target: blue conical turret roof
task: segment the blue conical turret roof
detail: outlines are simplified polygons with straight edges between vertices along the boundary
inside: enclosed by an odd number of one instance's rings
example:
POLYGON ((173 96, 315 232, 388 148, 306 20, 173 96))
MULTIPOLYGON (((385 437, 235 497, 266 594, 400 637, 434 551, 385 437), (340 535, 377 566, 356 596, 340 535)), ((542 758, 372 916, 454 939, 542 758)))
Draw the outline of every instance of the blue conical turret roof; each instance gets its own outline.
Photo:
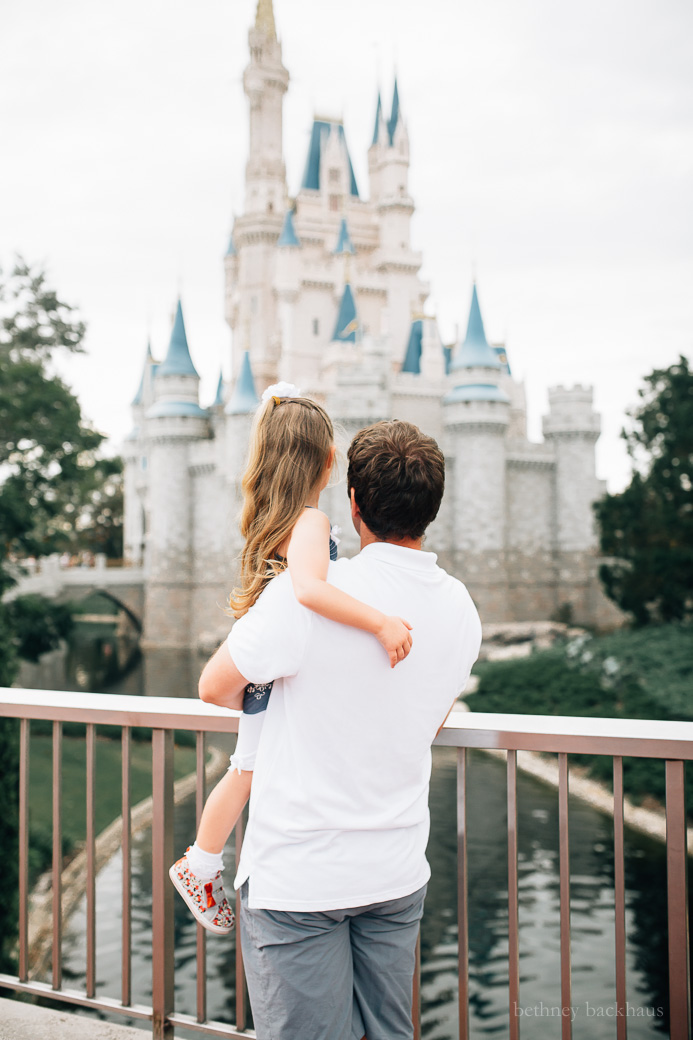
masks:
POLYGON ((322 147, 333 130, 338 134, 346 151, 349 175, 349 194, 359 198, 359 194, 342 122, 314 119, 305 169, 301 185, 303 189, 321 190, 320 175, 320 163, 322 147))
POLYGON ((166 358, 157 371, 157 377, 171 375, 188 375, 199 378, 190 356, 180 298, 177 304, 176 313, 166 358))
POLYGON ((219 407, 223 405, 224 401, 224 389, 223 374, 220 370, 219 378, 217 386, 216 395, 213 403, 213 407, 219 407))
POLYGON ((477 367, 500 369, 502 366, 497 354, 490 346, 487 341, 479 304, 476 284, 474 282, 467 330, 465 339, 457 354, 452 360, 450 368, 454 370, 477 367))
POLYGON ((416 374, 420 373, 420 365, 422 352, 423 330, 423 319, 414 319, 411 324, 410 333, 404 360, 401 371, 416 374))
POLYGON ((248 351, 244 352, 241 365, 231 398, 226 408, 226 414, 246 414, 254 411, 259 403, 259 399, 257 394, 248 351))
POLYGON ((225 256, 236 256, 237 253, 233 239, 233 235, 230 234, 227 248, 225 256))
POLYGON ((388 131, 390 143, 391 145, 393 142, 395 131, 399 120, 400 106, 399 102, 398 85, 395 77, 393 94, 393 98, 390 118, 388 124, 388 131))
POLYGON ((143 403, 145 380, 148 368, 154 359, 151 350, 151 344, 148 339, 145 360, 138 389, 134 398, 131 403, 133 407, 141 405, 143 403))
POLYGON ((378 91, 376 111, 372 145, 376 145, 379 140, 381 119, 383 118, 382 111, 382 104, 380 91, 378 91))
POLYGON ((359 326, 353 293, 349 282, 346 282, 332 339, 333 342, 356 342, 356 332, 359 326))
POLYGON ((356 251, 351 240, 346 219, 342 216, 339 232, 337 244, 334 251, 334 255, 346 254, 355 255, 356 251))
POLYGON ((301 243, 296 233, 293 220, 293 210, 289 209, 285 215, 283 226, 277 243, 278 247, 300 247, 301 243))

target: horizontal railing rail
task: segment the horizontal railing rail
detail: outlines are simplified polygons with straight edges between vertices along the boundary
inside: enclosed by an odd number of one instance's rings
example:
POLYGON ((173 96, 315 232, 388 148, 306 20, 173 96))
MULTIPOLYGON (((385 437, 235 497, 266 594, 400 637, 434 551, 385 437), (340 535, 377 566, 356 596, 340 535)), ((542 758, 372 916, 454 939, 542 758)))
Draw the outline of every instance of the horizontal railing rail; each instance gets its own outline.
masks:
MULTIPOLYGON (((235 1024, 208 1021, 206 1012, 205 932, 197 925, 197 1015, 191 1016, 174 1011, 173 889, 166 874, 173 857, 173 738, 175 729, 196 732, 197 821, 204 805, 205 734, 237 732, 239 713, 188 699, 25 690, 0 688, 0 717, 20 719, 19 828, 19 934, 17 975, 0 974, 0 987, 151 1021, 154 1040, 172 1037, 175 1026, 239 1040, 255 1035, 247 1027, 247 1009, 242 954, 237 936, 235 1024), (96 994, 96 934, 94 800, 94 750, 97 725, 117 726, 122 728, 122 964, 120 1001, 96 994), (62 836, 61 813, 62 725, 73 721, 86 725, 87 877, 86 989, 82 993, 63 987, 61 899, 62 836), (28 935, 28 792, 30 721, 49 720, 53 727, 52 984, 30 979, 28 935), (131 955, 130 748, 132 727, 152 729, 152 1007, 132 1004, 131 955)), ((559 769, 559 886, 562 1040, 571 1039, 570 882, 568 814, 568 754, 599 754, 613 757, 616 1014, 617 1040, 627 1038, 623 756, 664 759, 666 780, 667 900, 670 1040, 686 1040, 691 1033, 685 787, 684 764, 693 758, 693 723, 592 718, 455 712, 449 717, 435 744, 457 748, 458 944, 459 1038, 469 1040, 467 844, 467 749, 476 748, 507 750, 509 1037, 519 1039, 519 957, 517 803, 517 751, 522 750, 557 753, 559 769)), ((420 987, 417 967, 413 996, 414 1037, 420 1038, 420 987)), ((241 852, 242 826, 236 828, 236 857, 241 852)))

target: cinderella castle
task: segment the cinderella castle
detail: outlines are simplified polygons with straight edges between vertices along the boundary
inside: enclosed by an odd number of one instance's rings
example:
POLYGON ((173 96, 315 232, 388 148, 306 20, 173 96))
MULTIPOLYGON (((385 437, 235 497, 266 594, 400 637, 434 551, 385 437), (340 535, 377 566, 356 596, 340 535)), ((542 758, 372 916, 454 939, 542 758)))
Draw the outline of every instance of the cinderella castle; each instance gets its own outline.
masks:
MULTIPOLYGON (((322 404, 348 437, 361 427, 390 416, 412 421, 439 441, 447 458, 446 490, 441 513, 427 535, 426 548, 437 552, 442 565, 466 583, 485 622, 536 620, 565 616, 586 624, 603 624, 613 616, 599 588, 592 504, 604 491, 595 474, 595 445, 600 429, 589 386, 551 388, 541 444, 528 440, 524 386, 513 378, 504 346, 488 342, 475 284, 463 340, 444 346, 434 320, 423 312, 430 288, 421 278, 422 255, 410 246, 410 225, 415 206, 409 191, 410 142, 396 84, 388 115, 378 95, 368 158, 369 196, 357 185, 343 122, 327 117, 314 117, 302 180, 296 196, 289 196, 283 153, 282 110, 289 82, 270 0, 259 0, 249 39, 250 59, 243 76, 250 123, 244 212, 235 220, 225 258, 225 314, 232 333, 231 380, 220 379, 214 402, 203 407, 199 400, 199 377, 192 360, 179 300, 166 357, 157 364, 148 349, 139 388, 132 405, 134 425, 125 447, 125 554, 146 573, 144 639, 151 645, 194 645, 224 635, 229 623, 222 611, 232 585, 240 546, 236 519, 251 420, 264 387, 279 380, 291 381, 322 404)), ((344 482, 325 492, 323 507, 342 530, 340 553, 356 551, 344 482)))

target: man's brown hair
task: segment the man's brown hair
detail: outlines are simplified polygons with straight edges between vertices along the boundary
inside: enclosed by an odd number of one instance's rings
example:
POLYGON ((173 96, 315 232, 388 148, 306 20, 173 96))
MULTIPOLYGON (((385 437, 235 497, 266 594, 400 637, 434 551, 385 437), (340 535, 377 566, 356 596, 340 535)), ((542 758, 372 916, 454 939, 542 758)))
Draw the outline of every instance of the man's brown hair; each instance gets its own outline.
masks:
POLYGON ((378 539, 419 539, 438 513, 444 490, 444 457, 436 441, 411 423, 398 420, 390 420, 376 423, 358 432, 349 446, 347 482, 349 492, 354 489, 356 503, 365 524, 378 539))

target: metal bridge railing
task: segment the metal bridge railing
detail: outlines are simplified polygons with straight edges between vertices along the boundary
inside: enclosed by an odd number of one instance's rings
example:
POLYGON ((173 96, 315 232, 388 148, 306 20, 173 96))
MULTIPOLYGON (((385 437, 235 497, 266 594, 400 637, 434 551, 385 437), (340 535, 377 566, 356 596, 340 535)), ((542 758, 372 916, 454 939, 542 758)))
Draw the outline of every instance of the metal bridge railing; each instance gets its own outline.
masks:
MULTIPOLYGON (((196 732, 197 821, 204 802, 205 733, 237 731, 238 714, 193 700, 97 694, 66 693, 0 688, 0 716, 20 719, 19 832, 19 936, 17 976, 0 975, 0 987, 96 1009, 151 1020, 153 1040, 171 1039, 175 1027, 197 1030, 204 1035, 240 1039, 255 1036, 247 1027, 247 1006, 242 954, 237 933, 235 1024, 208 1021, 206 1005, 205 930, 197 925, 197 1015, 177 1014, 174 1005, 173 890, 167 871, 173 860, 173 730, 196 732), (97 725, 115 725, 122 729, 122 964, 120 1001, 96 993, 95 807, 94 754, 97 725), (63 986, 61 899, 62 833, 61 808, 62 725, 68 721, 86 724, 87 867, 86 872, 86 988, 82 993, 63 986), (53 830, 52 887, 53 929, 51 984, 31 980, 29 968, 28 923, 28 776, 31 720, 52 721, 53 830), (131 998, 131 848, 130 752, 132 727, 152 728, 152 1006, 133 1005, 131 998)), ((688 1040, 691 1022, 684 766, 693 756, 693 723, 474 713, 453 713, 435 743, 457 749, 458 933, 459 1039, 469 1040, 467 834, 466 789, 468 748, 498 748, 507 750, 507 808, 509 959, 508 1011, 510 1040, 520 1040, 520 1018, 512 1011, 520 1005, 519 959, 517 827, 517 750, 556 752, 559 765, 559 855, 562 1040, 571 1039, 570 881, 568 811, 568 754, 593 753, 612 756, 614 785, 615 938, 616 1016, 617 1040, 626 1040, 626 937, 624 865, 623 756, 665 759, 666 773, 668 952, 671 1040, 688 1040)), ((420 983, 418 969, 413 984, 414 1037, 420 1038, 420 983)), ((235 833, 237 859, 242 841, 242 823, 235 833)))

